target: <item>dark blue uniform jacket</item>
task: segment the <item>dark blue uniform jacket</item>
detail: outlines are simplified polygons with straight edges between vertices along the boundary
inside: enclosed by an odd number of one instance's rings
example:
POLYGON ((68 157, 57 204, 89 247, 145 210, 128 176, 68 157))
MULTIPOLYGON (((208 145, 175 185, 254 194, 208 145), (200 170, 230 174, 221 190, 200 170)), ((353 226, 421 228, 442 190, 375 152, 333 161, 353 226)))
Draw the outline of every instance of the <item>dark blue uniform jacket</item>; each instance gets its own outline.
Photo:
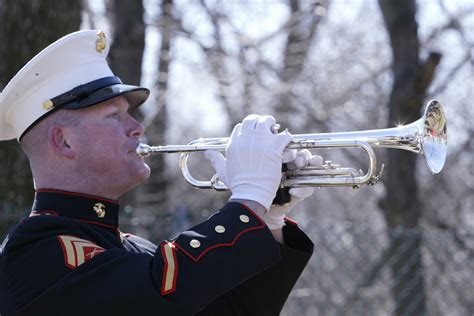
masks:
POLYGON ((229 203, 206 221, 182 233, 176 238, 156 245, 142 238, 121 232, 118 228, 118 204, 114 201, 74 193, 49 190, 38 190, 30 217, 18 224, 7 237, 0 249, 0 315, 31 315, 38 316, 69 315, 278 315, 291 290, 311 255, 313 246, 305 234, 301 232, 295 223, 288 221, 284 229, 285 246, 277 242, 259 217, 240 203, 229 203))

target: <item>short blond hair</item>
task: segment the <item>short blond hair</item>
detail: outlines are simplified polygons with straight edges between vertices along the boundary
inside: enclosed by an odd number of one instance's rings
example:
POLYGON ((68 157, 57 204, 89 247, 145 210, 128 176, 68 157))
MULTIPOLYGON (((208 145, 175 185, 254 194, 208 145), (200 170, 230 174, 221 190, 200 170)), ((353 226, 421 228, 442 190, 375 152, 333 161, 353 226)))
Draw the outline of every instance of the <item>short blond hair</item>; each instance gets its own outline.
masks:
POLYGON ((21 139, 20 144, 23 150, 28 157, 30 159, 43 152, 46 146, 44 146, 48 139, 48 132, 50 128, 54 125, 64 126, 70 127, 77 126, 80 122, 79 118, 77 114, 74 110, 64 110, 60 109, 51 114, 47 117, 43 119, 28 131, 26 133, 21 139))

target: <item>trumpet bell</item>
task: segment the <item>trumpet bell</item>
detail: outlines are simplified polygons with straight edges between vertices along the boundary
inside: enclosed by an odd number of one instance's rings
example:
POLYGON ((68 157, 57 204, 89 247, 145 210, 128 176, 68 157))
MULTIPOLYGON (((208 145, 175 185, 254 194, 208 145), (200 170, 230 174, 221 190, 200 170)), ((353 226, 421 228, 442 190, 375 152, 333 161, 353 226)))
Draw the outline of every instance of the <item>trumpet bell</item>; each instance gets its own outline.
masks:
POLYGON ((423 116, 420 120, 422 124, 422 132, 421 143, 423 154, 431 172, 437 174, 442 170, 446 160, 447 152, 447 129, 446 118, 442 107, 440 103, 434 100, 433 100, 428 103, 423 116))

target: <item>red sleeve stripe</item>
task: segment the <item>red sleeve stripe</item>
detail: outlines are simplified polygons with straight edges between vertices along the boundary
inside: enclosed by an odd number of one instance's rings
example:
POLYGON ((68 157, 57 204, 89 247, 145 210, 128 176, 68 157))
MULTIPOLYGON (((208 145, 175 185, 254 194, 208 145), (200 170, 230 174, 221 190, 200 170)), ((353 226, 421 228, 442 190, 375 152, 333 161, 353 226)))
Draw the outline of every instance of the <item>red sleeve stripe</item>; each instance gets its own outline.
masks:
POLYGON ((250 228, 242 231, 238 234, 235 237, 230 243, 223 243, 217 244, 207 248, 200 253, 197 257, 195 257, 185 249, 175 242, 174 241, 174 245, 191 259, 195 262, 197 262, 207 253, 212 250, 216 248, 223 247, 233 247, 241 236, 246 233, 254 230, 258 230, 262 229, 266 226, 265 225, 262 225, 253 227, 250 228))
POLYGON ((298 226, 298 222, 288 217, 285 217, 285 221, 288 225, 289 224, 293 225, 298 226))
POLYGON ((246 229, 238 233, 233 239, 230 243, 224 243, 216 244, 203 250, 197 257, 194 256, 181 246, 175 241, 173 243, 177 248, 195 262, 198 262, 205 254, 214 249, 221 247, 233 247, 237 242, 242 235, 246 233, 251 231, 264 229, 266 226, 265 222, 251 209, 246 206, 246 205, 239 203, 240 205, 253 215, 253 217, 257 219, 260 224, 258 226, 254 226, 246 229))
POLYGON ((165 242, 161 244, 161 250, 164 262, 163 274, 161 291, 161 295, 166 295, 171 293, 176 290, 176 284, 178 272, 178 269, 176 253, 176 248, 174 244, 170 242, 165 242))

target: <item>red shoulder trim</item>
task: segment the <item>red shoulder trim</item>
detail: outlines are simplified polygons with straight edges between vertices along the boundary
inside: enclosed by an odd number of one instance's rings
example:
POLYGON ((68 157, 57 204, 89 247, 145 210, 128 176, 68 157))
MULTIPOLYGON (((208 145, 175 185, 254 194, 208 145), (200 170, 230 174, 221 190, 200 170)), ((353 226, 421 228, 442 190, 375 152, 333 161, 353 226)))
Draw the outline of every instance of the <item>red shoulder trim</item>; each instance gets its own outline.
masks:
POLYGON ((72 220, 73 220, 86 223, 95 225, 116 230, 118 228, 112 225, 105 224, 98 222, 86 220, 74 218, 69 218, 72 220))

